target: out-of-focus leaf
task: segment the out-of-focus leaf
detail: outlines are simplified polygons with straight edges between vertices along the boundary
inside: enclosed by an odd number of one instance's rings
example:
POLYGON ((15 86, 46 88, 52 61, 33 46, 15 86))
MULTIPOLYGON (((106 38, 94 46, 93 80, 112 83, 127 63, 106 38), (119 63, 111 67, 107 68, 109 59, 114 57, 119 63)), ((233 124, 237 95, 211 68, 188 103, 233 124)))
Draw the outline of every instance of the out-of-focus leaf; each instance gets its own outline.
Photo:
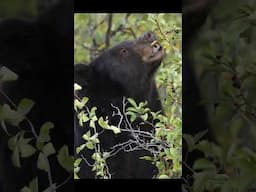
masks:
POLYGON ((43 153, 40 153, 38 157, 37 164, 38 169, 48 172, 48 163, 46 157, 43 153))
POLYGON ((30 112, 30 111, 34 105, 34 102, 32 100, 25 98, 21 100, 18 106, 17 112, 24 116, 29 112, 30 112))
POLYGON ((74 161, 74 157, 69 155, 68 147, 65 144, 58 152, 57 158, 60 165, 67 171, 73 173, 73 167, 74 161))
POLYGON ((18 75, 6 67, 4 66, 0 68, 0 82, 3 82, 14 81, 18 79, 18 75))

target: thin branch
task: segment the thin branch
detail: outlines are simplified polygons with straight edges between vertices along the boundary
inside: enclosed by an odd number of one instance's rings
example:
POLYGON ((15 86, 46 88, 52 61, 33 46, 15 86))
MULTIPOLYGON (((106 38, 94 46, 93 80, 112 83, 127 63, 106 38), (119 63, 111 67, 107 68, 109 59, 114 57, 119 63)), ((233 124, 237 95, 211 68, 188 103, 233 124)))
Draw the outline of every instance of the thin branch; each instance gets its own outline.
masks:
POLYGON ((109 168, 106 163, 105 169, 106 167, 106 172, 107 174, 109 179, 111 179, 111 177, 112 177, 110 173, 109 168))
POLYGON ((135 40, 137 37, 134 31, 131 27, 127 27, 125 28, 121 29, 125 32, 129 31, 135 40))
POLYGON ((86 158, 82 155, 81 156, 82 158, 89 167, 93 167, 93 165, 88 162, 86 158))
POLYGON ((190 170, 193 174, 197 173, 188 165, 187 164, 187 163, 183 161, 182 163, 186 166, 185 167, 189 168, 187 169, 190 170))
POLYGON ((15 103, 11 100, 7 94, 5 94, 0 88, 0 92, 5 99, 16 109, 17 109, 17 107, 15 103))
POLYGON ((73 174, 70 174, 72 175, 68 175, 70 176, 61 183, 62 184, 57 185, 55 189, 56 189, 56 190, 60 188, 68 182, 73 176, 73 174))
POLYGON ((127 13, 125 17, 125 23, 129 22, 128 21, 128 19, 131 15, 131 13, 127 13))
POLYGON ((98 27, 104 23, 107 17, 108 16, 105 17, 98 23, 92 28, 92 31, 95 31, 98 27))
POLYGON ((121 30, 124 28, 123 24, 120 24, 115 30, 111 31, 111 37, 115 36, 117 32, 123 31, 121 30))
POLYGON ((111 12, 108 16, 108 26, 105 38, 105 49, 107 49, 110 45, 110 41, 111 33, 112 23, 113 15, 111 12))

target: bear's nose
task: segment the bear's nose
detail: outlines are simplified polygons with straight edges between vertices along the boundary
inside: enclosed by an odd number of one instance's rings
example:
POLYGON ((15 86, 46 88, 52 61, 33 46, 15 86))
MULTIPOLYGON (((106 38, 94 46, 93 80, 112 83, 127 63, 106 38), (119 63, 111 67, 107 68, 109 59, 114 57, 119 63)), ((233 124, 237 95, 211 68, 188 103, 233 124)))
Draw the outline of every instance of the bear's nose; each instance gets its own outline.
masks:
POLYGON ((151 47, 153 48, 153 52, 157 52, 162 50, 162 46, 158 43, 160 42, 155 41, 151 43, 151 47))

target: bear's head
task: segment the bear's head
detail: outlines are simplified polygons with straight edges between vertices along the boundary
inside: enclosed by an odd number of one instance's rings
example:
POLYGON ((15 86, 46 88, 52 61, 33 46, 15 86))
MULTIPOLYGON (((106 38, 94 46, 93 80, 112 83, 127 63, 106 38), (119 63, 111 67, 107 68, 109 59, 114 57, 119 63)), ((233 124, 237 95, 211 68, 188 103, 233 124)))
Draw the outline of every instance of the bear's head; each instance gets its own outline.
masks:
POLYGON ((91 65, 99 78, 100 81, 106 85, 109 80, 118 84, 120 84, 120 87, 125 88, 127 95, 133 95, 134 89, 137 89, 136 95, 141 95, 140 91, 144 93, 144 89, 147 89, 147 85, 149 85, 153 78, 154 73, 159 66, 165 54, 163 48, 157 40, 155 34, 152 32, 146 32, 141 36, 136 39, 122 42, 115 46, 107 50, 101 55, 91 63, 91 65))

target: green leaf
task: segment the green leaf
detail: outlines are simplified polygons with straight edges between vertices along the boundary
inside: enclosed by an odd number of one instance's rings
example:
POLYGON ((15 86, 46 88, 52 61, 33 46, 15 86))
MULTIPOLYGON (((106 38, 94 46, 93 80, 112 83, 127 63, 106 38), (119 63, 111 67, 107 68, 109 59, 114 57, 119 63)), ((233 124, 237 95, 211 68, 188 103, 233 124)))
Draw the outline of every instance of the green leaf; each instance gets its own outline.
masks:
POLYGON ((197 133, 194 137, 194 143, 197 143, 203 136, 207 134, 208 130, 207 129, 202 131, 201 131, 197 133))
POLYGON ((93 150, 94 148, 94 144, 90 141, 88 141, 85 145, 88 149, 93 150))
POLYGON ((46 159, 46 158, 42 152, 41 151, 38 157, 37 164, 38 169, 48 172, 48 163, 46 159))
MULTIPOLYGON (((132 107, 128 107, 126 110, 126 111, 131 112, 137 112, 138 110, 136 108, 132 107)), ((127 112, 127 114, 128 114, 128 113, 127 112)))
POLYGON ((82 158, 77 158, 79 159, 76 159, 74 163, 74 167, 78 167, 80 164, 82 160, 82 158))
POLYGON ((18 79, 18 75, 6 67, 4 66, 0 68, 0 81, 3 82, 14 81, 18 79))
POLYGON ((194 176, 193 191, 194 192, 204 192, 205 190, 205 186, 210 176, 208 172, 199 172, 201 173, 197 173, 192 176, 194 176))
POLYGON ((74 173, 79 173, 80 169, 80 167, 75 167, 74 169, 74 173))
POLYGON ((78 109, 82 109, 84 107, 78 99, 75 99, 74 102, 74 108, 76 112, 77 110, 78 109))
POLYGON ((119 128, 115 126, 111 125, 108 129, 113 131, 115 135, 116 134, 121 133, 121 132, 120 128, 119 128))
POLYGON ((90 120, 89 126, 92 128, 96 128, 95 125, 95 121, 94 120, 90 120))
POLYGON ((24 120, 24 116, 19 113, 16 111, 11 109, 9 105, 5 104, 4 104, 1 109, 0 118, 0 120, 3 120, 13 126, 17 127, 21 121, 22 122, 24 120))
POLYGON ((133 122, 134 122, 137 117, 135 114, 131 114, 130 121, 133 122))
POLYGON ((224 183, 230 179, 228 175, 222 174, 216 174, 214 177, 214 181, 219 184, 223 185, 224 183))
POLYGON ((31 110, 34 105, 34 102, 32 100, 25 98, 21 100, 18 106, 17 112, 24 116, 31 110))
POLYGON ((100 143, 99 139, 97 138, 98 136, 97 132, 95 135, 90 138, 90 140, 93 144, 97 144, 100 143))
POLYGON ((74 100, 74 107, 77 112, 77 108, 81 110, 82 109, 84 108, 89 99, 87 98, 89 97, 83 97, 81 101, 80 101, 77 99, 74 100))
POLYGON ((138 108, 140 109, 144 108, 147 104, 146 102, 140 102, 138 108))
POLYGON ((96 161, 97 162, 101 160, 101 156, 100 153, 95 153, 92 155, 92 159, 96 161))
POLYGON ((238 136, 239 138, 239 132, 241 128, 243 125, 243 120, 240 118, 235 118, 232 122, 230 128, 231 138, 236 139, 238 136))
POLYGON ((32 139, 33 138, 26 138, 24 137, 25 131, 21 130, 23 131, 18 132, 21 134, 19 134, 18 145, 20 145, 20 146, 28 144, 32 139))
POLYGON ((73 172, 74 158, 75 157, 69 156, 69 153, 68 148, 65 144, 59 151, 57 157, 59 164, 67 171, 72 173, 73 172))
POLYGON ((36 150, 32 145, 28 144, 24 144, 20 146, 21 157, 26 158, 32 156, 36 151, 36 150))
POLYGON ((195 144, 193 136, 188 134, 183 134, 183 137, 186 142, 188 147, 188 151, 191 152, 194 148, 194 144, 195 144))
POLYGON ((32 190, 26 186, 22 188, 20 192, 32 192, 34 191, 30 191, 32 190))
POLYGON ((160 179, 169 179, 171 178, 166 175, 161 175, 157 178, 160 179))
POLYGON ((18 132, 15 136, 11 137, 8 141, 8 147, 11 151, 15 151, 14 150, 17 145, 19 133, 18 132))
POLYGON ((43 150, 43 152, 47 157, 51 155, 56 153, 55 149, 52 143, 50 142, 48 143, 44 146, 42 152, 43 150))
POLYGON ((95 115, 95 113, 97 109, 97 107, 92 107, 90 111, 90 117, 96 116, 95 115))
POLYGON ((54 185, 53 183, 51 187, 49 187, 42 192, 48 192, 57 191, 55 190, 51 190, 56 188, 56 183, 54 183, 54 185))
POLYGON ((145 121, 148 119, 148 114, 146 112, 145 114, 140 117, 145 121))
POLYGON ((10 135, 4 121, 2 119, 1 124, 1 125, 3 129, 8 136, 10 136, 10 135))
POLYGON ((75 91, 82 90, 82 87, 76 83, 74 83, 74 89, 75 91))
POLYGON ((87 114, 87 112, 86 114, 84 110, 83 110, 77 114, 77 118, 79 119, 79 124, 82 128, 84 122, 86 122, 90 120, 87 114))
POLYGON ((80 145, 80 146, 76 148, 76 153, 79 154, 86 146, 86 144, 84 144, 80 145))
POLYGON ((103 152, 103 159, 107 159, 110 155, 110 153, 108 152, 103 152))
POLYGON ((102 117, 101 116, 98 122, 100 126, 104 129, 111 130, 116 134, 120 133, 121 132, 120 128, 117 127, 112 125, 108 125, 107 121, 104 121, 102 117))
POLYGON ((32 192, 38 192, 38 179, 36 176, 36 178, 32 180, 29 184, 29 188, 31 191, 32 192))
POLYGON ((132 106, 136 108, 138 108, 138 107, 135 101, 133 100, 135 99, 129 98, 127 99, 132 106))
POLYGON ((216 167, 215 166, 213 163, 206 159, 201 158, 201 159, 196 160, 193 165, 193 169, 196 170, 215 170, 216 167))
POLYGON ((85 106, 89 99, 88 97, 83 97, 81 103, 85 106))
POLYGON ((144 156, 142 157, 139 158, 143 160, 152 161, 153 159, 153 157, 147 156, 144 156))
POLYGON ((38 142, 42 142, 40 143, 49 142, 50 140, 51 139, 49 134, 50 130, 51 129, 55 126, 54 125, 52 122, 47 122, 45 123, 41 126, 39 135, 37 143, 38 142))
POLYGON ((82 137, 84 140, 89 141, 91 136, 91 134, 90 130, 86 132, 82 137))
POLYGON ((74 173, 74 179, 80 179, 78 175, 76 174, 78 173, 74 173))
POLYGON ((16 146, 12 154, 12 162, 15 167, 21 167, 20 161, 19 148, 16 146))
POLYGON ((216 144, 205 140, 201 141, 194 147, 200 151, 204 152, 204 153, 206 157, 210 157, 215 158, 219 160, 222 160, 223 156, 222 148, 216 144))
POLYGON ((103 117, 100 117, 98 121, 99 125, 103 128, 108 128, 109 126, 107 121, 104 121, 103 117))

